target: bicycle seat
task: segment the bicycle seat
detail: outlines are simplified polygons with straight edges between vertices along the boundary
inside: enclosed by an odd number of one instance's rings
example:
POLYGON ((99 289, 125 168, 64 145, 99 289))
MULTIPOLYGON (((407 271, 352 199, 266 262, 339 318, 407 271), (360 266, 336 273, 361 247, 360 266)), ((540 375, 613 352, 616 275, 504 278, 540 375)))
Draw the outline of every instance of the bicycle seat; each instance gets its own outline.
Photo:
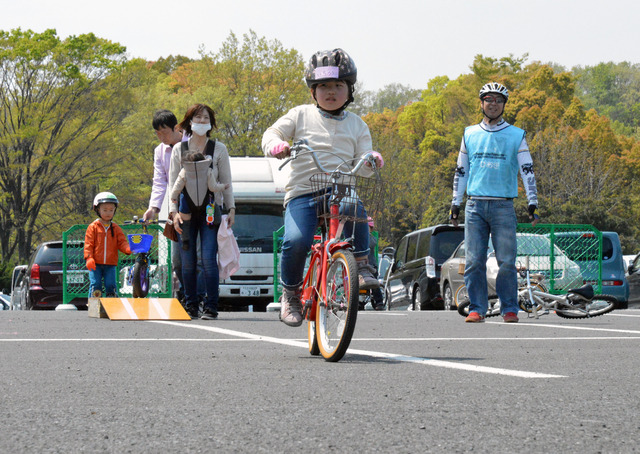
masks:
POLYGON ((588 300, 591 300, 594 296, 594 292, 593 288, 591 284, 585 284, 585 285, 579 288, 573 289, 568 290, 568 293, 572 293, 580 296, 588 300))

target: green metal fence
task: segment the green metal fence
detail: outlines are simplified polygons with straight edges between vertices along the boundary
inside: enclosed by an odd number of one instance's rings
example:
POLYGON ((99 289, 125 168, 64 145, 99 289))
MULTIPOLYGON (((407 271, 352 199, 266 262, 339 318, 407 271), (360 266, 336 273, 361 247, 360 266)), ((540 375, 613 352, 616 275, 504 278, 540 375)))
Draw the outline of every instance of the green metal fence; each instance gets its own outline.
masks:
POLYGON ((543 275, 551 293, 561 294, 572 288, 580 287, 587 282, 592 284, 596 293, 600 293, 602 289, 602 233, 591 225, 549 224, 539 224, 534 227, 529 224, 518 224, 517 231, 517 264, 522 265, 528 265, 530 272, 543 275))
MULTIPOLYGON (((66 304, 76 297, 88 297, 90 283, 83 252, 85 235, 88 225, 75 225, 63 233, 63 303, 66 304)), ((157 225, 147 225, 148 233, 154 236, 149 254, 150 272, 149 297, 171 297, 172 289, 171 242, 162 233, 164 227, 157 225)), ((131 284, 127 282, 127 275, 135 262, 136 254, 126 255, 119 253, 119 259, 117 268, 118 284, 118 292, 120 296, 131 297, 133 292, 131 284)), ((132 225, 121 225, 125 235, 144 233, 143 226, 134 224, 132 225)))

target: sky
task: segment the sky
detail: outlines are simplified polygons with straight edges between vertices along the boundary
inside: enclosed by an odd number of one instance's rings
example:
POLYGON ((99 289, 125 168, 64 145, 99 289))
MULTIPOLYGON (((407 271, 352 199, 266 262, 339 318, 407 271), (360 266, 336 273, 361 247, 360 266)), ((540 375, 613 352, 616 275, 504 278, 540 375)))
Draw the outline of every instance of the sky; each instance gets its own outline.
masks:
POLYGON ((297 50, 306 61, 318 50, 340 47, 349 53, 358 66, 358 78, 365 90, 378 90, 394 82, 418 89, 426 88, 429 80, 440 75, 453 79, 468 72, 476 54, 496 58, 528 55, 527 62, 556 63, 569 69, 574 66, 589 66, 608 61, 640 63, 640 3, 636 0, 499 0, 487 1, 465 0, 348 0, 326 3, 304 0, 188 0, 184 1, 110 0, 99 2, 87 0, 1 0, 0 30, 7 31, 18 28, 40 32, 53 27, 61 38, 91 32, 100 37, 126 46, 129 57, 139 57, 151 60, 178 54, 198 59, 199 48, 216 53, 232 31, 239 39, 251 30, 270 41, 277 40, 286 48, 297 50))

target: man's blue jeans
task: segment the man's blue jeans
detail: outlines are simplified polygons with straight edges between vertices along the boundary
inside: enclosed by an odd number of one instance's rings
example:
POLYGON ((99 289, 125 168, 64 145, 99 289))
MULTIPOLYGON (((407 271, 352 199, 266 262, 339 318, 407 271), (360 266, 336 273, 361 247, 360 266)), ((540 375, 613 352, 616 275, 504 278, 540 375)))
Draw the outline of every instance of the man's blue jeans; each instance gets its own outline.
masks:
POLYGON ((116 265, 112 265, 96 264, 96 270, 89 270, 90 285, 89 290, 89 295, 92 296, 94 291, 98 290, 102 291, 102 285, 104 280, 105 294, 102 296, 117 296, 117 279, 116 265))
POLYGON ((187 307, 197 308, 199 304, 198 279, 198 245, 197 239, 199 235, 202 263, 202 271, 206 292, 204 310, 208 309, 217 314, 218 310, 219 284, 219 271, 217 261, 218 244, 217 239, 218 227, 209 228, 205 216, 195 216, 191 218, 189 250, 183 250, 181 236, 179 243, 181 253, 183 281, 183 289, 187 307))
MULTIPOLYGON (((284 288, 292 290, 299 288, 302 283, 306 258, 313 242, 313 238, 318 226, 318 217, 316 209, 317 202, 310 193, 295 198, 289 201, 286 208, 284 225, 285 229, 283 240, 281 263, 281 280, 284 288)), ((369 225, 365 222, 359 222, 355 224, 354 241, 354 254, 355 258, 368 256, 369 252, 369 225)), ((352 222, 347 222, 344 227, 345 237, 351 237, 354 226, 352 222)), ((360 202, 357 215, 366 219, 366 214, 360 202)))
POLYGON ((488 307, 488 296, 486 270, 487 250, 490 236, 493 244, 499 269, 496 281, 497 294, 500 300, 502 316, 509 312, 518 313, 516 257, 517 253, 516 232, 517 221, 512 200, 485 200, 469 199, 466 205, 465 214, 465 240, 466 262, 464 278, 470 301, 469 312, 476 312, 484 316, 488 307))

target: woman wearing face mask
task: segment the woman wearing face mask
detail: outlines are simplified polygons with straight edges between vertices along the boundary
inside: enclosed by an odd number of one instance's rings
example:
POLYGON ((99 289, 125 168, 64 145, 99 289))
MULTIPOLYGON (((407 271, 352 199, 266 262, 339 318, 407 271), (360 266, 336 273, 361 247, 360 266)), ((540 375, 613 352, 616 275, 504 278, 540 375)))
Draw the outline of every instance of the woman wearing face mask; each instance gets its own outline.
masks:
MULTIPOLYGON (((187 249, 181 247, 182 271, 187 312, 193 318, 198 318, 199 300, 197 289, 197 240, 199 235, 200 241, 203 270, 206 289, 206 297, 201 318, 207 320, 217 319, 218 312, 219 274, 217 259, 218 246, 217 241, 218 227, 211 222, 213 217, 207 216, 207 210, 217 205, 223 208, 223 213, 228 214, 227 222, 230 228, 235 222, 235 207, 231 183, 229 156, 226 146, 219 141, 209 139, 211 131, 216 125, 214 112, 208 105, 196 104, 189 108, 179 126, 190 139, 174 146, 172 152, 169 175, 169 188, 173 186, 183 166, 185 155, 190 152, 201 152, 210 160, 216 181, 228 187, 221 192, 208 193, 193 200, 189 197, 188 207, 191 214, 191 220, 188 227, 190 240, 187 249)), ((176 231, 182 235, 183 220, 181 219, 177 204, 171 203, 170 212, 173 218, 176 231)), ((180 204, 180 211, 188 205, 180 204)), ((207 173, 203 172, 202 178, 207 178, 207 173)), ((188 195, 183 191, 183 198, 188 195)))

